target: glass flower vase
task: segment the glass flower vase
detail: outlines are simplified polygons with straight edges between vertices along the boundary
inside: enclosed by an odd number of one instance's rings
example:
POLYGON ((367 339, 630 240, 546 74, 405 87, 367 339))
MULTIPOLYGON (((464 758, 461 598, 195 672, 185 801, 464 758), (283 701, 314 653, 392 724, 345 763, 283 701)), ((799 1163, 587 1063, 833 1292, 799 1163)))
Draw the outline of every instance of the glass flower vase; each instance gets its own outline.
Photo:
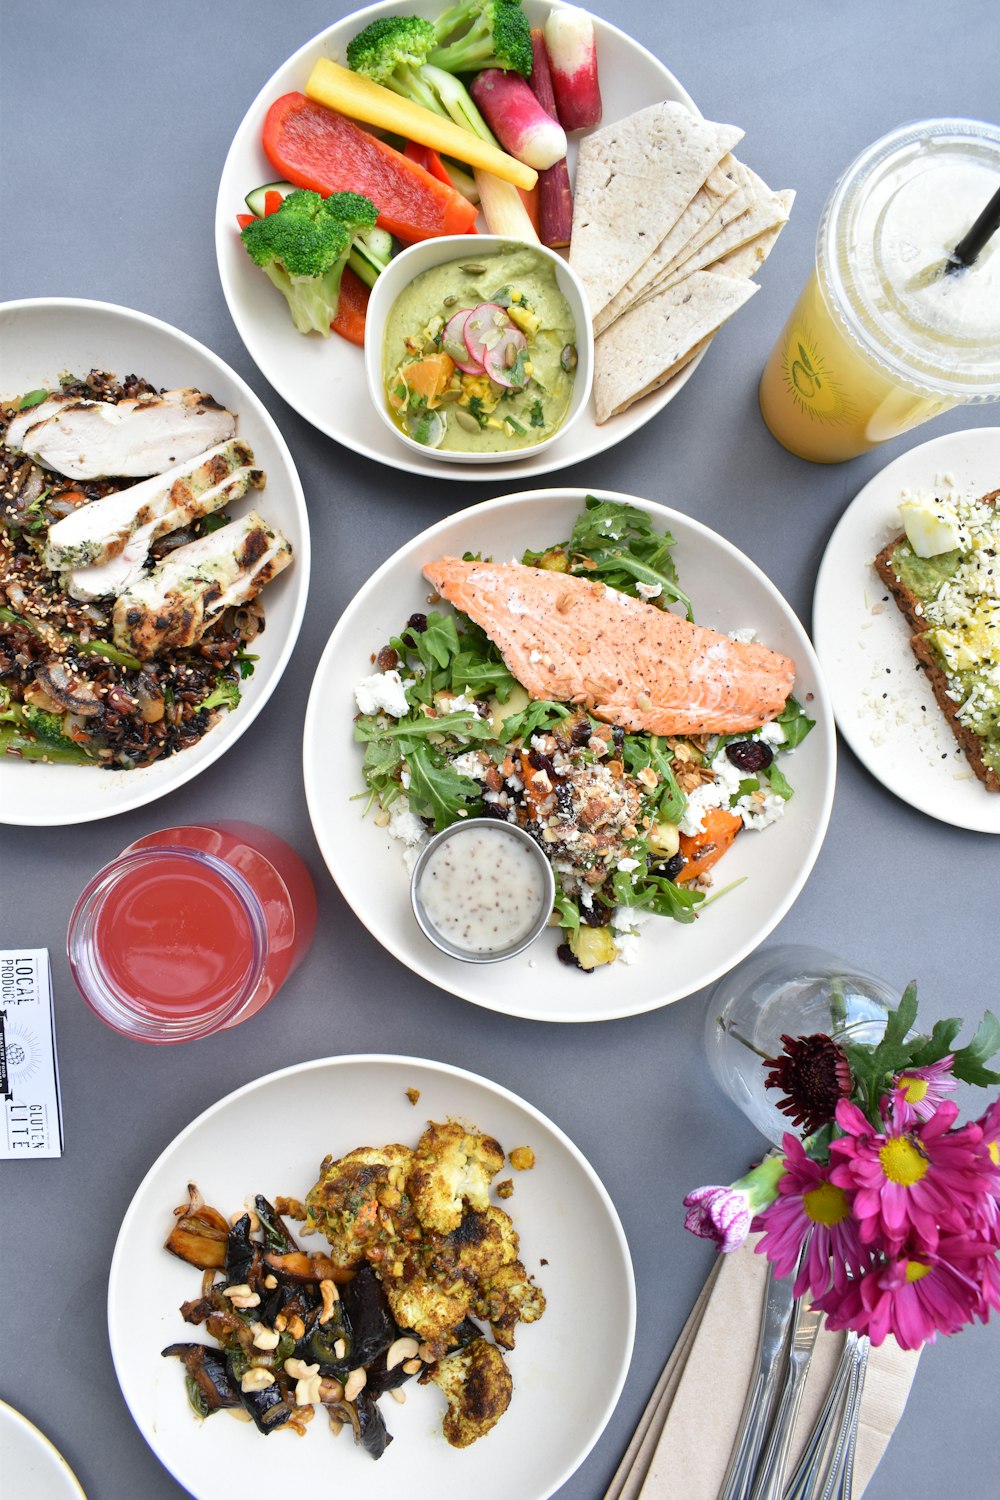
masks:
POLYGON ((841 1042, 877 1043, 885 1028, 887 1010, 898 1004, 899 993, 880 978, 857 970, 828 952, 807 946, 784 945, 758 952, 723 978, 712 991, 706 1021, 706 1045, 712 1073, 723 1090, 771 1143, 779 1146, 784 1133, 795 1130, 787 1116, 778 1111, 779 1091, 765 1088, 766 1060, 779 1056, 782 1034, 794 1037, 824 1033, 841 1042))

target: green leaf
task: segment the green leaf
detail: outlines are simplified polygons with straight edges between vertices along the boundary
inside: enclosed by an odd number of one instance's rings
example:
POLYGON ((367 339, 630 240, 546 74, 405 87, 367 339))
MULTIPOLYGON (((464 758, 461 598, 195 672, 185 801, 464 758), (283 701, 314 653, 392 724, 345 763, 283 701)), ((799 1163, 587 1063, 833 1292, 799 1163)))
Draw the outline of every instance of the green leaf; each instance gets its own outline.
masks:
POLYGON ((361 715, 355 720, 354 737, 356 741, 365 742, 374 739, 421 739, 431 736, 449 736, 465 741, 490 738, 493 732, 490 720, 481 717, 473 710, 461 710, 433 717, 425 714, 412 714, 395 721, 385 722, 377 715, 361 715))
POLYGON ((502 702, 508 699, 516 681, 502 661, 487 660, 474 651, 463 650, 454 659, 451 665, 451 687, 457 693, 469 693, 477 697, 489 692, 495 692, 502 702))
POLYGON ((770 789, 774 794, 787 801, 795 794, 792 787, 776 763, 772 762, 765 773, 770 789))
POLYGON ((782 712, 777 720, 784 730, 785 740, 782 749, 791 750, 800 744, 814 727, 815 721, 809 718, 793 696, 789 696, 782 712))
POLYGON ((459 639, 456 621, 454 615, 443 615, 433 612, 427 618, 427 628, 416 636, 417 651, 420 658, 428 668, 435 665, 445 668, 460 649, 459 639))
POLYGON ((579 908, 574 899, 557 889, 554 904, 554 908, 559 917, 559 926, 574 935, 578 932, 581 924, 581 918, 579 908))
POLYGON ((521 739, 526 745, 534 733, 551 728, 562 720, 570 716, 571 711, 564 705, 546 700, 536 700, 520 713, 512 715, 504 721, 503 736, 507 745, 516 739, 521 739))
POLYGON ((915 982, 911 981, 905 988, 898 1007, 889 1010, 885 1032, 882 1040, 875 1050, 877 1052, 894 1050, 902 1044, 908 1032, 913 1028, 917 1014, 917 994, 915 982))
POLYGON ((986 1087, 1000 1083, 1000 1075, 983 1065, 1000 1050, 1000 1022, 992 1012, 987 1011, 971 1042, 955 1052, 952 1070, 955 1076, 963 1082, 986 1087))
POLYGON ((410 775, 407 794, 411 809, 420 816, 433 817, 436 830, 441 831, 462 817, 472 814, 481 806, 482 788, 478 782, 457 772, 424 740, 403 741, 401 747, 410 775))
POLYGON ((917 1068, 929 1066, 952 1052, 954 1041, 961 1029, 962 1023, 960 1017, 936 1022, 929 1037, 925 1036, 918 1037, 910 1050, 910 1054, 906 1064, 906 1068, 917 1068))
POLYGON ((48 397, 49 391, 45 389, 36 389, 21 397, 18 406, 18 411, 23 411, 28 410, 40 404, 48 397))

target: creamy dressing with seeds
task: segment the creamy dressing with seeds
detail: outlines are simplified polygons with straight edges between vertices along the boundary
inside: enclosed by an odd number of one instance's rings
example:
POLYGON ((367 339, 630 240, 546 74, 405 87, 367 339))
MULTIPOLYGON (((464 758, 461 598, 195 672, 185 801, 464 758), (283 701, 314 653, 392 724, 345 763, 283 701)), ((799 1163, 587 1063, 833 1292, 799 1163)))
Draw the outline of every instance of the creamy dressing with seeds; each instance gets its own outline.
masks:
POLYGON ((471 827, 457 831, 432 852, 419 876, 417 894, 428 921, 449 943, 472 954, 500 953, 522 941, 541 918, 546 886, 537 861, 527 847, 498 825, 493 828, 471 827))

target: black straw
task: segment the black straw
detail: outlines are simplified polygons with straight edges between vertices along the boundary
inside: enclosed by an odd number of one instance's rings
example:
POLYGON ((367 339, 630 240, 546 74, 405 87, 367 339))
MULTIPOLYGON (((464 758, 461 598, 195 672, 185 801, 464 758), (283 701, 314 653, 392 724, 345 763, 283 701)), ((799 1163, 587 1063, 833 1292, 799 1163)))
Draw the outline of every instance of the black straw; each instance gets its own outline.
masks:
POLYGON ((1000 226, 1000 189, 998 189, 968 232, 958 243, 949 255, 944 267, 944 275, 953 274, 972 265, 995 232, 1000 226))

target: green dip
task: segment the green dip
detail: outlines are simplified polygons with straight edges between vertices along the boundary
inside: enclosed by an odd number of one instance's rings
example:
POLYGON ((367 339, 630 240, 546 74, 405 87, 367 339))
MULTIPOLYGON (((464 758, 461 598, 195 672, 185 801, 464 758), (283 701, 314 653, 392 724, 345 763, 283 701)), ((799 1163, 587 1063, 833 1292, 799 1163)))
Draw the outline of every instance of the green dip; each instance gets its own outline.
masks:
POLYGON ((402 431, 427 446, 455 452, 508 452, 529 448, 549 438, 563 424, 571 404, 576 360, 576 332, 570 307, 558 287, 554 262, 527 246, 515 246, 477 258, 473 239, 466 257, 430 269, 417 276, 396 299, 387 319, 383 351, 383 377, 390 414, 402 431), (504 369, 509 386, 493 380, 483 367, 464 372, 453 362, 475 363, 462 345, 445 339, 445 329, 456 314, 486 305, 497 304, 495 339, 505 334, 512 344, 504 369))

